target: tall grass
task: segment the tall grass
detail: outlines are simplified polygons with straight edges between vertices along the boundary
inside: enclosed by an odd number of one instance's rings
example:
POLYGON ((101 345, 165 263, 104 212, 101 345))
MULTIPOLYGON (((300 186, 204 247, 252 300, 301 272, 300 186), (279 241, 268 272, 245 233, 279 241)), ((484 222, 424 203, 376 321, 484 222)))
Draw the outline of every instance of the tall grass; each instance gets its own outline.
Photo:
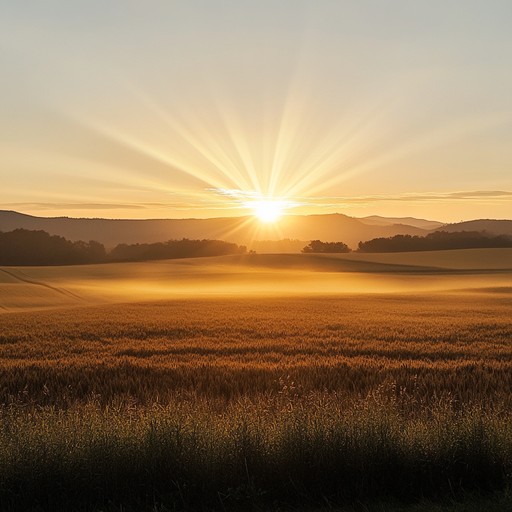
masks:
POLYGON ((0 438, 0 498, 4 510, 24 510, 36 505, 49 510, 77 506, 101 507, 111 502, 149 509, 155 502, 176 509, 226 508, 244 505, 272 506, 278 504, 296 505, 329 503, 334 504, 389 498, 404 500, 455 498, 474 490, 489 492, 502 489, 509 483, 512 460, 511 412, 503 411, 490 413, 477 408, 455 413, 448 402, 418 413, 404 403, 373 396, 345 407, 332 396, 315 395, 298 399, 277 397, 225 404, 209 404, 205 401, 181 402, 163 407, 100 406, 92 403, 69 409, 5 407, 1 412, 3 429, 0 438))
POLYGON ((264 509, 311 505, 331 506, 393 498, 405 503, 421 500, 458 499, 470 493, 506 492, 512 482, 512 299, 497 295, 445 295, 441 296, 347 296, 343 298, 185 301, 93 307, 54 311, 8 314, 0 316, 0 510, 225 510, 256 506, 264 509))

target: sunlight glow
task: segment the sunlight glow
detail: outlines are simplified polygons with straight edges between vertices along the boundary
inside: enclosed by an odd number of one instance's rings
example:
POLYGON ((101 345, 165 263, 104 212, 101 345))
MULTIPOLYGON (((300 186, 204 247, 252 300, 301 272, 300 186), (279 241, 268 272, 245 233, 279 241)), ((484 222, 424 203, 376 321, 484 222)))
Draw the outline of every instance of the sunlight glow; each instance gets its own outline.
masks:
MULTIPOLYGON (((67 114, 67 120, 86 132, 91 141, 105 148, 100 156, 102 166, 113 170, 126 167, 128 161, 134 174, 130 179, 159 200, 145 201, 141 206, 141 214, 159 208, 163 216, 170 207, 191 216, 216 216, 223 210, 227 216, 243 215, 248 211, 258 220, 262 229, 279 229, 277 221, 289 208, 321 212, 353 208, 369 208, 377 194, 368 194, 363 204, 360 197, 335 193, 340 184, 365 173, 389 167, 393 162, 465 133, 476 132, 485 124, 482 117, 458 119, 445 125, 443 129, 416 131, 413 138, 397 141, 383 129, 398 107, 393 92, 381 92, 374 101, 356 102, 339 117, 319 120, 309 110, 312 96, 307 86, 295 76, 290 81, 289 88, 268 105, 261 99, 271 113, 260 122, 237 107, 222 89, 212 91, 208 101, 209 110, 175 104, 128 81, 126 87, 132 108, 138 108, 137 115, 130 115, 124 122, 78 110, 67 114), (143 177, 138 170, 142 165, 145 171, 143 177)), ((489 127, 504 120, 492 115, 488 122, 489 127)), ((122 204, 140 202, 134 196, 130 201, 123 200, 122 204)), ((90 162, 86 160, 81 166, 89 168, 90 162)))
POLYGON ((253 201, 255 202, 248 203, 248 206, 253 210, 254 214, 261 222, 266 223, 272 223, 277 221, 283 214, 288 205, 283 201, 265 200, 253 201))

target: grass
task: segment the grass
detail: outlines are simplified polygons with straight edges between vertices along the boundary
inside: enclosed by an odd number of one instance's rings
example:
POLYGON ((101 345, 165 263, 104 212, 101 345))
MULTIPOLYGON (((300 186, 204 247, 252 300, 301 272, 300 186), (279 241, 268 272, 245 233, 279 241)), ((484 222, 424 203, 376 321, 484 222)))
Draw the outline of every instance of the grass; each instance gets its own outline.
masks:
POLYGON ((307 292, 285 295, 205 297, 18 312, 0 314, 0 508, 4 510, 124 510, 253 510, 438 511, 509 510, 512 474, 512 294, 498 291, 468 292, 389 293, 386 287, 381 294, 341 293, 324 296, 307 292))
POLYGON ((462 498, 467 491, 491 492, 502 490, 508 483, 512 451, 511 414, 505 411, 489 413, 475 408, 456 413, 446 404, 421 413, 405 413, 400 404, 375 397, 344 407, 332 397, 312 396, 299 400, 280 397, 222 405, 200 400, 146 408, 123 406, 100 407, 92 402, 65 410, 9 407, 2 411, 3 431, 1 449, 1 496, 4 509, 29 509, 34 503, 46 510, 68 509, 77 504, 99 506, 110 502, 148 508, 156 502, 171 507, 188 510, 253 506, 300 506, 327 503, 334 505, 394 498, 404 502, 422 499, 462 498))
POLYGON ((423 403, 448 395, 458 404, 489 403, 491 399, 509 402, 512 388, 512 324, 510 320, 512 296, 504 294, 447 294, 443 295, 367 295, 315 298, 219 299, 114 305, 3 315, 0 336, 0 357, 2 372, 0 402, 26 400, 41 404, 58 405, 97 396, 105 403, 124 395, 143 404, 151 403, 157 398, 164 403, 174 397, 188 394, 229 399, 279 391, 282 378, 295 382, 301 393, 320 391, 336 392, 340 396, 363 397, 383 384, 391 383, 423 403))

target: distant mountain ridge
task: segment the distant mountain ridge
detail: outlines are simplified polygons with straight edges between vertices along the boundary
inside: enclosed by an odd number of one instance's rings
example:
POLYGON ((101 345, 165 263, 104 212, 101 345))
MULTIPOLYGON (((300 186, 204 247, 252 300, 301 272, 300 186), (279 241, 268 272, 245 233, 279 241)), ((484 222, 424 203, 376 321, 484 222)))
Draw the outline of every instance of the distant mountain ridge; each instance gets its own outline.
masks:
POLYGON ((116 219, 86 219, 62 217, 52 218, 38 217, 11 211, 0 211, 0 231, 8 231, 18 228, 37 230, 44 230, 51 234, 59 235, 71 240, 95 240, 110 248, 120 243, 149 243, 181 238, 200 239, 218 239, 246 245, 250 248, 252 243, 263 240, 280 240, 285 239, 309 241, 315 239, 329 242, 342 241, 355 248, 361 240, 365 241, 380 236, 392 236, 396 234, 423 235, 426 231, 413 226, 399 225, 386 225, 382 226, 367 224, 357 219, 342 214, 310 215, 305 216, 293 215, 284 216, 276 225, 266 225, 252 217, 237 217, 198 219, 158 219, 138 220, 116 219))
POLYGON ((512 235, 512 220, 500 219, 502 220, 486 219, 479 219, 477 220, 465 221, 457 223, 445 225, 442 230, 451 232, 456 231, 484 231, 496 235, 512 235))
POLYGON ((445 223, 430 220, 413 218, 414 217, 384 217, 376 215, 365 217, 358 219, 368 224, 381 225, 391 225, 395 224, 412 226, 428 230, 433 230, 439 228, 445 225, 445 223))
MULTIPOLYGON (((11 231, 17 228, 46 231, 51 234, 62 236, 70 240, 95 240, 110 248, 120 243, 150 243, 182 238, 197 239, 218 239, 245 245, 262 250, 255 241, 273 241, 287 239, 295 241, 321 240, 325 242, 341 241, 355 249, 359 242, 379 237, 389 237, 399 234, 424 236, 434 230, 417 227, 434 221, 406 218, 402 219, 379 217, 360 219, 340 214, 306 215, 286 215, 274 225, 265 225, 253 217, 232 217, 201 219, 150 219, 146 220, 74 218, 62 217, 50 218, 33 216, 13 211, 0 211, 0 231, 11 231), (397 219, 403 223, 407 220, 418 225, 396 223, 397 219)), ((512 221, 478 220, 438 227, 437 230, 462 231, 460 230, 474 231, 485 230, 494 234, 512 234, 512 221)))

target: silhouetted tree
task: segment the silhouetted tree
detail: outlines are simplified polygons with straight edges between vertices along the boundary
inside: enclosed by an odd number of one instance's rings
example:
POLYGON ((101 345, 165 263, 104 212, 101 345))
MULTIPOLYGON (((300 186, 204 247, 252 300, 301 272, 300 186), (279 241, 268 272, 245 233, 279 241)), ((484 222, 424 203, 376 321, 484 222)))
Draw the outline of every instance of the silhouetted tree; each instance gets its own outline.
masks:
POLYGON ((85 242, 81 241, 73 242, 59 236, 51 235, 44 231, 34 231, 22 229, 17 229, 7 233, 0 232, 0 264, 5 265, 60 265, 104 262, 106 258, 106 252, 103 245, 95 241, 85 242))
POLYGON ((467 231, 455 232, 436 231, 425 236, 398 235, 388 238, 378 238, 364 242, 359 242, 358 248, 358 252, 407 252, 437 250, 467 249, 472 248, 508 248, 512 247, 512 237, 504 235, 494 235, 484 232, 471 232, 467 231))
POLYGON ((114 261, 139 261, 150 260, 195 257, 216 256, 234 254, 242 254, 246 252, 246 247, 224 241, 214 240, 195 240, 183 239, 181 240, 172 240, 164 242, 145 244, 120 244, 111 251, 109 258, 114 261))
POLYGON ((57 265, 99 263, 109 261, 139 261, 161 259, 215 256, 246 253, 246 247, 232 243, 216 240, 171 240, 166 242, 147 244, 119 244, 108 255, 103 245, 95 241, 70 241, 60 236, 51 235, 44 231, 34 231, 22 229, 18 229, 6 233, 0 232, 0 265, 57 265))
POLYGON ((347 245, 342 242, 323 242, 319 240, 312 240, 309 244, 302 249, 302 253, 347 253, 351 251, 351 250, 347 245))

